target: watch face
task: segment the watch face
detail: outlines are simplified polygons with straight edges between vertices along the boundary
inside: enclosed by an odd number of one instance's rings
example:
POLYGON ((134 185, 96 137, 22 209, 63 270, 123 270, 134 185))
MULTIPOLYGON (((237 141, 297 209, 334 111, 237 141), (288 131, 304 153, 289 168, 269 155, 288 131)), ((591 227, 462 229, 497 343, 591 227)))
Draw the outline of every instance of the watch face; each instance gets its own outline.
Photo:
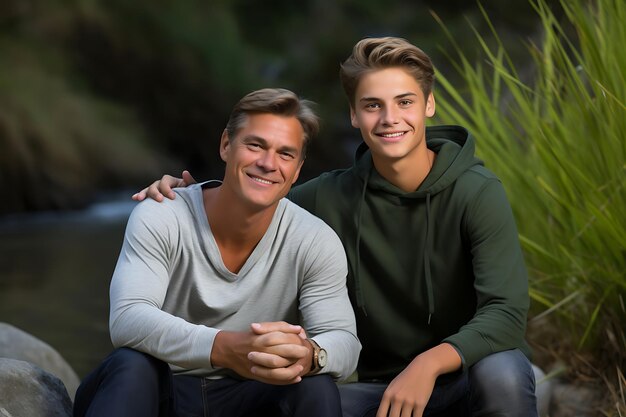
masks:
POLYGON ((321 348, 318 354, 318 363, 320 368, 322 368, 326 366, 327 362, 327 354, 326 350, 322 349, 321 348))

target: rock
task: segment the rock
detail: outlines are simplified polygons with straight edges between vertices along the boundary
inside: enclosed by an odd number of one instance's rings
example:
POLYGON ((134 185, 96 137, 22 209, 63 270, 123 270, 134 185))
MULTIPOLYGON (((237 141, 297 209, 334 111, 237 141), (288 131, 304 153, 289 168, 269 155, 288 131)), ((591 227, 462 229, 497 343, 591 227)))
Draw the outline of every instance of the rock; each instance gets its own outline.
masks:
POLYGON ((540 417, 547 417, 549 414, 549 409, 552 393, 552 381, 546 377, 545 373, 537 366, 534 364, 532 364, 533 371, 535 376, 536 386, 535 392, 537 400, 537 406, 538 412, 540 417))
MULTIPOLYGON (((72 401, 79 385, 80 381, 76 373, 60 354, 51 346, 29 334, 11 325, 0 322, 0 358, 6 358, 15 359, 28 362, 37 365, 44 370, 58 377, 63 383, 72 401)), ((0 409, 0 417, 5 417, 2 413, 0 409)))
POLYGON ((550 416, 559 417, 592 417, 600 415, 599 413, 601 394, 597 386, 583 385, 576 385, 559 380, 554 385, 550 410, 550 416))
POLYGON ((59 378, 31 363, 14 359, 0 358, 0 409, 0 417, 72 417, 72 402, 63 383, 59 378))

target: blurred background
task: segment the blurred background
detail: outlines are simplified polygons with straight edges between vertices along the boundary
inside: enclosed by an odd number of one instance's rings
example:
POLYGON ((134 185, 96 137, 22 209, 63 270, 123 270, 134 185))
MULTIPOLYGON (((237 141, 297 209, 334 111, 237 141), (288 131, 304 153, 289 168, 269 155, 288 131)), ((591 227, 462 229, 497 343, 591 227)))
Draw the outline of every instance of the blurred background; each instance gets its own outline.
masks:
MULTIPOLYGON (((0 6, 0 132, 2 151, 0 174, 11 195, 0 202, 0 213, 76 208, 92 202, 95 194, 126 187, 137 188, 165 171, 176 173, 186 167, 201 178, 221 177, 222 167, 216 147, 232 105, 247 92, 264 87, 285 87, 318 103, 324 123, 306 165, 303 180, 323 170, 348 165, 358 133, 350 127, 346 104, 338 79, 339 65, 349 54, 354 43, 363 37, 390 35, 406 37, 429 53, 437 65, 446 67, 447 38, 431 14, 436 12, 459 41, 467 40, 467 47, 477 49, 468 22, 484 33, 487 25, 474 1, 337 1, 325 0, 294 2, 283 0, 260 2, 250 0, 162 2, 149 1, 49 0, 3 0, 0 6)), ((520 41, 539 33, 540 28, 532 7, 524 0, 503 3, 493 0, 483 3, 506 38, 521 46, 520 41)))
MULTIPOLYGON (((575 23, 558 1, 540 2, 549 12, 539 10, 536 3, 523 0, 474 2, 459 0, 438 1, 304 0, 157 1, 153 0, 1 0, 0 5, 0 183, 3 189, 0 201, 0 320, 17 326, 54 346, 82 377, 111 350, 108 334, 108 284, 120 249, 125 222, 133 205, 130 195, 167 172, 178 176, 186 168, 198 179, 221 178, 223 166, 218 154, 218 142, 232 105, 245 93, 263 87, 284 87, 316 102, 323 120, 321 133, 310 146, 301 182, 325 170, 348 166, 360 139, 349 123, 348 107, 338 80, 339 63, 349 55, 353 44, 365 36, 401 36, 421 47, 434 61, 443 84, 435 85, 439 110, 446 107, 434 122, 461 123, 480 131, 482 127, 474 124, 474 94, 481 89, 468 78, 469 69, 484 64, 485 73, 498 67, 488 51, 506 51, 507 64, 521 83, 540 79, 546 55, 541 55, 542 45, 553 22, 564 22, 559 36, 572 36, 567 55, 579 42, 575 23)), ((574 291, 544 291, 545 272, 532 263, 533 315, 542 317, 574 291)), ((501 84, 484 84, 497 115, 511 114, 511 90, 501 91, 501 84)), ((523 241, 531 261, 538 256, 536 239, 528 237, 523 241)), ((506 160, 493 167, 487 153, 486 160, 507 186, 506 160)), ((578 342, 587 327, 583 327, 563 349, 582 349, 578 342)), ((555 362, 555 355, 544 353, 540 342, 535 344, 546 364, 555 362)), ((618 304, 624 289, 623 269, 617 279, 618 304)), ((505 127, 521 135, 522 119, 505 127)), ((511 199, 519 221, 524 210, 511 199)), ((623 332, 616 336, 618 352, 624 342, 623 332)), ((599 0, 621 10, 619 2, 599 0)), ((619 310, 609 320, 622 320, 619 310)), ((588 308, 593 312, 598 300, 594 299, 588 308)), ((623 366, 623 356, 618 355, 616 365, 623 366)), ((592 356, 596 345, 585 345, 592 356)), ((625 97, 612 90, 622 104, 625 97)), ((623 186, 616 201, 623 199, 623 186)), ((485 133, 494 127, 487 123, 485 133)))

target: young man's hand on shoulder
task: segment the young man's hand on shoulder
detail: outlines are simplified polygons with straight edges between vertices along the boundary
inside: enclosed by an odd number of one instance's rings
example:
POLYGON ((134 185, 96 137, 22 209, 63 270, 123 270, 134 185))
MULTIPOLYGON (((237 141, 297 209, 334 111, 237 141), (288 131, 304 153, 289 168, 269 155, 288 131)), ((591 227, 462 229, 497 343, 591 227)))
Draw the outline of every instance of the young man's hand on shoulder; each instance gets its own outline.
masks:
POLYGON ((159 180, 154 181, 151 185, 145 188, 132 196, 132 199, 136 201, 142 201, 147 198, 150 198, 161 203, 166 196, 169 199, 175 199, 175 194, 172 188, 185 187, 197 182, 187 169, 182 172, 182 178, 174 177, 166 174, 159 180))

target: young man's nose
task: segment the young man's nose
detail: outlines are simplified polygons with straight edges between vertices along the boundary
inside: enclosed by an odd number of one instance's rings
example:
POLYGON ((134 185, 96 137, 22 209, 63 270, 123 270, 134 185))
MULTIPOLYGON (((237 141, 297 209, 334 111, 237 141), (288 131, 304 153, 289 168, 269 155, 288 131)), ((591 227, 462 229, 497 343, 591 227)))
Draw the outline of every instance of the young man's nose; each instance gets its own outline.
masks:
POLYGON ((399 114, 397 110, 391 107, 388 107, 383 110, 382 117, 382 119, 383 123, 388 124, 394 124, 398 123, 399 119, 399 114))

